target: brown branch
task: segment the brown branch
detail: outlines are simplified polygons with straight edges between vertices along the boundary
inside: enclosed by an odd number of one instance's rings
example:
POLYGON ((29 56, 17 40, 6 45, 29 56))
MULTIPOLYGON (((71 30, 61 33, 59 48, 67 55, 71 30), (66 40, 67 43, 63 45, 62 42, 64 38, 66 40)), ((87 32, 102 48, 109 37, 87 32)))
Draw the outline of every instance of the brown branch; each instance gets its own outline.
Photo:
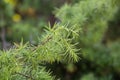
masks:
POLYGON ((52 36, 49 36, 45 39, 47 40, 42 41, 41 44, 40 44, 33 49, 34 52, 38 47, 39 47, 44 45, 49 42, 52 38, 52 36))
POLYGON ((30 76, 17 72, 15 73, 18 74, 30 79, 35 80, 32 76, 30 76))
POLYGON ((44 45, 52 39, 52 36, 48 36, 46 40, 42 42, 41 41, 41 45, 44 45))

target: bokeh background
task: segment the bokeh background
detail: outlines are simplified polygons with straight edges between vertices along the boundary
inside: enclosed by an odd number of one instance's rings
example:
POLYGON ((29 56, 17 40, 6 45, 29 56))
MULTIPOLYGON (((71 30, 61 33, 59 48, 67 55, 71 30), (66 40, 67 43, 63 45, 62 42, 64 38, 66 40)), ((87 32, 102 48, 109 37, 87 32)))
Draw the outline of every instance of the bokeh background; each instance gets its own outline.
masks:
MULTIPOLYGON (((102 21, 97 20, 97 17, 102 16, 99 14, 92 20, 97 22, 93 23, 91 19, 91 25, 83 25, 88 27, 86 27, 82 28, 85 33, 85 34, 81 36, 80 40, 79 40, 81 45, 77 47, 81 47, 81 60, 77 63, 64 64, 60 63, 56 63, 50 64, 47 66, 51 71, 57 78, 61 78, 63 80, 120 80, 120 10, 119 1, 118 4, 116 12, 110 20, 105 23, 104 24, 104 20, 102 21)), ((77 12, 77 8, 81 7, 79 6, 74 9, 70 7, 73 6, 79 3, 83 0, 0 0, 0 48, 1 50, 5 50, 9 49, 13 46, 13 42, 18 43, 23 39, 24 43, 29 42, 33 45, 37 45, 39 42, 39 37, 41 37, 44 32, 44 28, 48 25, 50 24, 52 28, 55 23, 59 23, 63 24, 70 20, 71 25, 75 23, 79 24, 79 19, 83 19, 82 18, 77 12), (71 14, 73 15, 77 15, 76 19, 70 18, 71 14)), ((86 8, 85 10, 89 11, 89 6, 88 8, 87 6, 88 10, 86 8)), ((110 11, 113 12, 112 8, 110 11)), ((92 16, 96 16, 94 15, 90 14, 92 16)), ((104 14, 102 14, 106 16, 108 15, 104 14)))

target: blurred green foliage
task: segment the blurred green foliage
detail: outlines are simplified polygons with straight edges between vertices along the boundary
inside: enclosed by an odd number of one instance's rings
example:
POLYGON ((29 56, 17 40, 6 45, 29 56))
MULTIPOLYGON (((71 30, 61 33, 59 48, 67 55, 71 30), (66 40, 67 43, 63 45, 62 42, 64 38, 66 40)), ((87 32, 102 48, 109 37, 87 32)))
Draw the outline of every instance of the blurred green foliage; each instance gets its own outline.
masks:
MULTIPOLYGON (((119 75, 120 65, 119 61, 120 57, 119 55, 120 53, 120 41, 119 37, 120 31, 119 16, 119 4, 118 0, 114 1, 116 0, 83 0, 73 5, 69 5, 67 4, 65 5, 61 8, 57 10, 56 11, 56 17, 58 17, 61 21, 62 24, 68 24, 69 26, 70 27, 77 24, 80 28, 81 26, 83 31, 78 34, 82 37, 78 38, 78 42, 81 43, 77 46, 82 48, 81 51, 82 54, 80 55, 82 56, 84 60, 89 61, 88 63, 84 63, 85 65, 86 67, 85 72, 87 72, 91 71, 91 67, 95 69, 94 73, 89 75, 85 74, 85 76, 81 79, 79 80, 100 80, 96 78, 98 77, 94 77, 93 74, 98 75, 103 75, 106 77, 105 80, 116 80, 116 78, 108 79, 107 76, 109 74, 113 75, 111 76, 119 75), (90 67, 87 67, 88 66, 90 67)), ((83 65, 79 65, 82 67, 85 66, 83 65)), ((77 64, 81 64, 81 60, 80 62, 77 64)))
POLYGON ((53 16, 52 12, 56 5, 56 7, 57 7, 61 6, 63 2, 65 2, 66 1, 45 0, 33 0, 35 1, 31 0, 1 0, 0 3, 0 27, 4 27, 6 31, 6 36, 4 36, 8 39, 5 39, 9 42, 14 42, 12 41, 19 42, 20 42, 21 38, 24 38, 24 42, 29 41, 33 42, 33 44, 37 44, 38 40, 37 42, 37 36, 41 36, 41 35, 43 31, 43 26, 44 28, 50 19, 51 17, 52 14, 53 16))

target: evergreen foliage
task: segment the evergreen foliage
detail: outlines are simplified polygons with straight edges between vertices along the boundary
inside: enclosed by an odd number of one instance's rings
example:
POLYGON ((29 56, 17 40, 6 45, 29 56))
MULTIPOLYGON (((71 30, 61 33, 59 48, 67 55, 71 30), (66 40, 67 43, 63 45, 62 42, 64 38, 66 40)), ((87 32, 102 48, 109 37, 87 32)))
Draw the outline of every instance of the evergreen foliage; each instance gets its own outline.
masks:
POLYGON ((30 46, 30 44, 23 44, 23 42, 22 42, 19 44, 15 44, 15 46, 14 48, 7 51, 1 51, 0 54, 0 65, 1 63, 0 74, 1 74, 0 77, 2 80, 8 80, 6 79, 15 80, 23 80, 27 78, 27 79, 36 80, 53 80, 53 79, 48 72, 45 72, 44 69, 45 66, 42 65, 45 65, 47 63, 52 63, 56 61, 59 62, 77 62, 79 58, 77 54, 78 50, 75 46, 75 43, 71 43, 71 41, 78 37, 76 34, 77 34, 79 30, 75 29, 77 27, 75 26, 71 28, 67 28, 67 26, 65 26, 55 25, 53 28, 49 27, 46 29, 45 30, 46 34, 43 36, 42 40, 38 46, 30 46))

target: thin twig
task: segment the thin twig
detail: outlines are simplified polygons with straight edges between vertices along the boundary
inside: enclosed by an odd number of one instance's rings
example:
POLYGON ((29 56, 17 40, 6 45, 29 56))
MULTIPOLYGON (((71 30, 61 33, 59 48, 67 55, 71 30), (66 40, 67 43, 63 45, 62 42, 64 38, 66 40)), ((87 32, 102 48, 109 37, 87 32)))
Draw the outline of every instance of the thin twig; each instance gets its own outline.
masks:
POLYGON ((32 78, 32 76, 29 76, 18 72, 15 72, 18 74, 30 79, 34 80, 36 79, 32 78))
POLYGON ((49 42, 52 38, 52 36, 49 36, 45 39, 47 40, 42 41, 41 44, 40 44, 33 49, 34 52, 38 47, 39 47, 44 45, 49 42))
POLYGON ((52 39, 52 36, 48 36, 46 40, 42 42, 41 41, 41 45, 44 45, 52 39))

